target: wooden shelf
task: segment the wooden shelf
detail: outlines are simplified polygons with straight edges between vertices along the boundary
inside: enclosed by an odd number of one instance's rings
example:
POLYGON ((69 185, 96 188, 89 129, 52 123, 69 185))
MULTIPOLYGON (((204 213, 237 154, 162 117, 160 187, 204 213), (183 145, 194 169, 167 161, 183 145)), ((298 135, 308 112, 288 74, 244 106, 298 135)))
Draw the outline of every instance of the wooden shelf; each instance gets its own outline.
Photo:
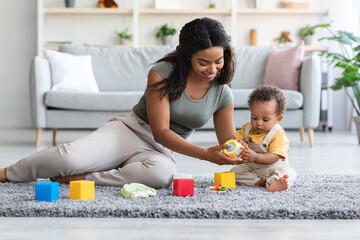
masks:
MULTIPOLYGON (((163 9, 147 8, 139 9, 139 14, 143 14, 168 15, 174 14, 179 15, 231 15, 231 9, 163 9)), ((324 15, 328 14, 328 9, 297 9, 277 8, 272 9, 238 9, 237 12, 238 14, 251 15, 263 14, 286 15, 324 15)), ((84 14, 132 14, 133 10, 132 9, 110 8, 44 8, 44 14, 84 14)))
POLYGON ((305 51, 307 52, 322 51, 328 51, 328 47, 326 46, 319 46, 309 45, 305 45, 305 51))
POLYGON ((61 14, 65 15, 78 14, 96 14, 103 15, 110 14, 114 15, 119 14, 132 14, 132 9, 111 8, 44 8, 44 14, 49 14, 47 15, 54 14, 61 14))
POLYGON ((270 14, 279 15, 327 15, 328 13, 328 9, 297 9, 279 8, 275 8, 273 9, 238 9, 237 13, 239 14, 248 15, 256 15, 260 14, 267 15, 265 14, 272 15, 270 14))
POLYGON ((54 50, 58 51, 60 48, 60 46, 58 45, 46 45, 42 48, 45 50, 54 50))
MULTIPOLYGON (((231 15, 231 9, 163 9, 147 8, 139 9, 139 14, 147 14, 164 15, 169 14, 183 15, 188 14, 197 15, 231 15)), ((116 8, 118 9, 106 8, 44 8, 44 14, 84 14, 132 14, 133 10, 131 9, 124 9, 116 8)))
POLYGON ((154 14, 158 15, 162 14, 163 15, 167 14, 186 15, 230 15, 231 13, 231 9, 164 9, 146 8, 142 8, 144 9, 139 9, 139 14, 154 14))
MULTIPOLYGON (((66 8, 59 4, 57 7, 44 7, 45 0, 37 0, 37 7, 38 11, 37 18, 37 36, 38 40, 37 43, 38 55, 42 55, 42 49, 56 49, 56 47, 45 43, 45 23, 49 17, 52 18, 59 16, 65 17, 68 16, 79 16, 92 18, 94 16, 123 16, 132 21, 131 25, 133 35, 132 46, 137 47, 143 44, 143 38, 139 44, 140 37, 142 35, 142 21, 146 21, 144 17, 148 18, 160 16, 168 18, 176 17, 180 19, 184 16, 191 16, 195 17, 206 16, 220 16, 226 18, 227 25, 230 30, 229 34, 232 36, 232 40, 235 46, 237 46, 239 33, 237 27, 238 22, 241 18, 255 16, 263 16, 267 18, 275 16, 280 17, 300 16, 305 18, 309 16, 323 16, 328 14, 329 10, 324 8, 322 9, 300 9, 278 8, 265 9, 245 8, 240 8, 237 3, 240 0, 228 0, 232 3, 223 8, 190 8, 183 4, 182 8, 170 9, 147 8, 140 4, 140 0, 132 0, 133 5, 125 8, 97 8, 96 6, 88 5, 85 7, 66 8)), ((312 47, 307 47, 307 52, 316 51, 327 51, 325 50, 312 47)), ((124 19, 115 19, 116 24, 120 26, 124 26, 124 19)), ((71 42, 73 37, 68 37, 71 42)), ((55 37, 54 41, 59 40, 55 37)), ((87 24, 84 18, 84 24, 87 24)), ((281 21, 277 19, 276 21, 281 21)))
MULTIPOLYGON (((328 47, 324 46, 316 46, 306 45, 304 50, 307 52, 323 51, 327 51, 328 49, 328 47)), ((45 45, 44 48, 46 50, 59 50, 60 45, 53 44, 55 45, 45 45)), ((132 47, 132 46, 114 45, 106 45, 104 46, 113 47, 120 47, 118 46, 127 47, 132 47)), ((143 46, 138 46, 141 47, 149 47, 149 45, 145 45, 143 46)), ((157 45, 154 45, 150 47, 153 47, 157 45)), ((96 46, 95 44, 94 46, 96 46)))

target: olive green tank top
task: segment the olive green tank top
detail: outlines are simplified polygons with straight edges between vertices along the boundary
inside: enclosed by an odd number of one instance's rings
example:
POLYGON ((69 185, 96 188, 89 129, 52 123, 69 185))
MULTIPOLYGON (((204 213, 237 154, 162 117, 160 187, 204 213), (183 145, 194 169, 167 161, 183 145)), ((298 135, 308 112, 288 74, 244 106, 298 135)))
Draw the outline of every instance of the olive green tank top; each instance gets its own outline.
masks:
MULTIPOLYGON (((201 99, 197 100, 192 99, 187 95, 185 90, 182 94, 180 98, 174 101, 170 102, 170 129, 184 138, 186 138, 191 135, 194 130, 200 128, 205 125, 214 113, 218 110, 227 107, 233 100, 233 96, 230 88, 226 85, 217 85, 217 79, 215 78, 211 83, 209 89, 201 99)), ((148 119, 146 105, 146 90, 138 103, 138 104, 133 107, 133 112, 139 117, 148 123, 148 119)), ((173 63, 163 61, 154 65, 151 69, 159 73, 161 77, 168 78, 173 70, 173 63)))

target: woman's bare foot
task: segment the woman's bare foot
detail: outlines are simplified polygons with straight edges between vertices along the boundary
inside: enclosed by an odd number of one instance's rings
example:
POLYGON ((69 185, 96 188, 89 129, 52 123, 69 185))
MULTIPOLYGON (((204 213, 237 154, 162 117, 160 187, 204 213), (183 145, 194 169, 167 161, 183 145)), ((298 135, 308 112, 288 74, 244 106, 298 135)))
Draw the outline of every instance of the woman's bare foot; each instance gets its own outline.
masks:
POLYGON ((7 182, 8 180, 6 174, 6 168, 0 168, 0 182, 7 182))
POLYGON ((50 177, 50 181, 54 182, 58 182, 62 184, 69 184, 71 180, 72 181, 81 180, 85 180, 85 178, 87 174, 80 174, 76 175, 73 175, 59 176, 51 178, 50 177))
POLYGON ((285 175, 276 181, 269 185, 266 189, 266 190, 270 192, 283 191, 287 189, 288 189, 289 186, 287 178, 290 177, 287 174, 285 175))

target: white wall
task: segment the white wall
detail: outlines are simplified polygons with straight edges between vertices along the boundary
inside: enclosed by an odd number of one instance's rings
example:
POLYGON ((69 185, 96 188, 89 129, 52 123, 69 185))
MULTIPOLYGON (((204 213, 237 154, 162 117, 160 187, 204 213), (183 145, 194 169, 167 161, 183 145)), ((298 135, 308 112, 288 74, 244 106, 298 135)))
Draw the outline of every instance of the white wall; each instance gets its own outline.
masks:
POLYGON ((36 0, 14 0, 10 1, 2 1, 2 5, 0 8, 0 81, 0 127, 30 127, 30 121, 28 79, 30 62, 36 53, 36 0))
MULTIPOLYGON (((13 0, 6 2, 6 7, 2 6, 0 10, 0 46, 1 50, 0 61, 0 127, 31 127, 30 118, 28 84, 28 80, 30 61, 36 54, 36 0, 13 0)), ((339 29, 353 30, 355 26, 348 14, 353 6, 358 7, 355 0, 338 1, 334 0, 312 0, 311 3, 313 8, 330 8, 330 16, 276 16, 272 15, 256 16, 238 16, 236 41, 235 45, 247 45, 249 41, 249 32, 252 27, 258 30, 258 45, 267 45, 273 43, 273 39, 279 35, 280 31, 290 30, 292 39, 297 41, 296 33, 301 26, 334 20, 334 25, 339 29)), ((131 17, 101 16, 53 16, 46 16, 45 33, 45 41, 59 41, 72 40, 76 43, 109 44, 117 44, 117 40, 113 31, 131 25, 131 17), (82 39, 83 35, 89 36, 86 40, 82 39)), ((141 33, 139 41, 139 46, 147 44, 155 45, 160 43, 154 37, 155 28, 164 23, 169 22, 179 30, 184 23, 198 16, 140 16, 141 33)), ((348 122, 348 103, 342 92, 336 92, 331 95, 333 107, 336 111, 332 113, 333 128, 338 129, 346 129, 348 122)), ((209 0, 179 0, 179 7, 184 8, 201 8, 207 6, 209 0)), ((96 7, 97 0, 76 0, 76 7, 96 7)), ((230 33, 231 16, 211 16, 221 20, 226 29, 230 33)), ((47 7, 64 7, 64 0, 44 0, 47 7)), ((279 5, 280 0, 263 0, 263 8, 271 8, 279 5)), ((218 8, 231 6, 231 0, 216 0, 218 8)), ((127 8, 132 8, 132 0, 119 0, 120 7, 127 8)), ((238 0, 238 8, 251 6, 249 0, 238 0)), ((142 7, 148 7, 152 5, 152 0, 139 0, 142 7)), ((337 73, 331 73, 333 77, 337 73)))

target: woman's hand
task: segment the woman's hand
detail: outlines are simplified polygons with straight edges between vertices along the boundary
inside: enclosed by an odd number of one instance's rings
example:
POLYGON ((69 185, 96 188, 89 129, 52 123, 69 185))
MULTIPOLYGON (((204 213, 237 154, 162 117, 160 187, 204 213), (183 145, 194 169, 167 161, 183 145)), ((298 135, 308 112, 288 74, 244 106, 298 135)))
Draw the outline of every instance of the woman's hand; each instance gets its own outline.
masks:
POLYGON ((221 145, 220 145, 212 147, 206 149, 205 152, 204 160, 206 160, 219 165, 231 165, 240 164, 242 163, 240 159, 233 159, 224 154, 221 150, 231 147, 227 144, 223 144, 221 145))
POLYGON ((242 154, 241 159, 242 157, 242 163, 248 163, 255 162, 258 156, 258 154, 249 148, 247 146, 246 148, 242 150, 242 154))
POLYGON ((78 175, 73 175, 59 176, 51 178, 50 177, 50 181, 54 182, 58 182, 62 184, 67 184, 71 181, 81 180, 85 180, 85 178, 87 174, 80 174, 78 175))

